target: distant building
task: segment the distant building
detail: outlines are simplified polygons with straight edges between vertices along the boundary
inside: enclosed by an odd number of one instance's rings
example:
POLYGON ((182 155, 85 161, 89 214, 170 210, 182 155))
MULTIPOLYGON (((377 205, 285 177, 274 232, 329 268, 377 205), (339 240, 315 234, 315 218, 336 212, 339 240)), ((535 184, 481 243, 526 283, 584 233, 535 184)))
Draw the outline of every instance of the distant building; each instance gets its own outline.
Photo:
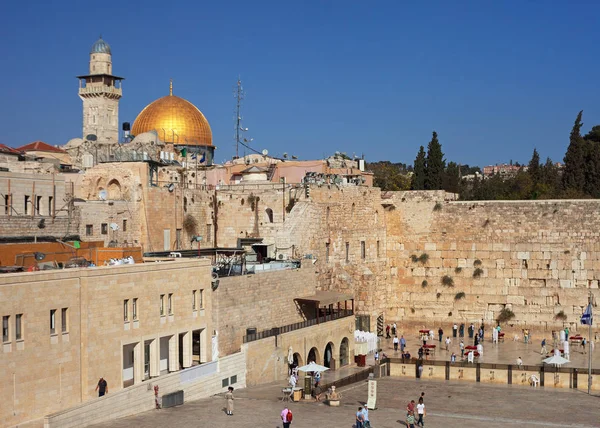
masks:
POLYGON ((502 176, 506 176, 507 177, 516 175, 518 171, 522 170, 523 171, 527 171, 528 167, 526 166, 520 166, 509 164, 496 164, 498 165, 485 166, 483 169, 483 177, 490 177, 498 174, 502 176))

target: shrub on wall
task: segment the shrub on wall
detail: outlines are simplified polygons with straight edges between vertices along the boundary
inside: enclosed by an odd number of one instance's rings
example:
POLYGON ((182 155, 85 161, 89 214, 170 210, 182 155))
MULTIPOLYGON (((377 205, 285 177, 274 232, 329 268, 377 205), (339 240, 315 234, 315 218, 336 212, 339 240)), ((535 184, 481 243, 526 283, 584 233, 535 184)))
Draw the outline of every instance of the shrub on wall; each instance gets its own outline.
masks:
POLYGON ((563 321, 563 322, 567 320, 567 316, 562 309, 561 311, 557 313, 554 317, 555 320, 558 321, 563 321))
POLYGON ((188 214, 184 217, 184 219, 182 225, 184 230, 189 236, 193 236, 197 235, 197 229, 198 225, 197 221, 192 215, 188 214))
POLYGON ((439 299, 441 297, 442 293, 438 292, 436 295, 436 298, 439 299))
POLYGON ((477 267, 482 265, 482 264, 481 260, 477 259, 476 259, 473 264, 473 266, 477 267))
POLYGON ((438 211, 442 210, 442 206, 443 207, 441 202, 436 202, 436 204, 435 204, 433 209, 434 211, 438 211))
POLYGON ((423 280, 421 284, 421 285, 423 288, 427 287, 428 283, 426 280, 423 280))
POLYGON ((454 286, 454 282, 452 278, 448 275, 444 275, 441 280, 441 283, 445 286, 452 287, 454 286))
POLYGON ((423 264, 427 263, 427 262, 429 259, 429 255, 426 253, 424 253, 420 255, 418 261, 423 264))
POLYGON ((508 308, 504 308, 499 314, 497 318, 497 323, 507 322, 514 318, 515 316, 514 312, 508 308))
POLYGON ((410 256, 411 260, 413 263, 417 263, 419 261, 419 257, 414 254, 410 256))
POLYGON ((473 275, 474 278, 478 278, 482 275, 484 271, 480 268, 479 267, 474 270, 473 275))
POLYGON ((458 274, 462 272, 462 268, 460 267, 456 267, 454 270, 455 273, 458 274))
POLYGON ((454 298, 455 302, 456 301, 460 300, 466 297, 466 294, 463 292, 457 292, 454 298))

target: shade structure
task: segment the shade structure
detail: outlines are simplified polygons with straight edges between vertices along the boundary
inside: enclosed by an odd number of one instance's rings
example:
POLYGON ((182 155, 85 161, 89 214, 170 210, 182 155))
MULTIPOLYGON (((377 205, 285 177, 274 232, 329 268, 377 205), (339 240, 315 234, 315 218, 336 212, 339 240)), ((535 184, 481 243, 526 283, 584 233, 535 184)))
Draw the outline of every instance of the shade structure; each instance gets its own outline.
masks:
POLYGON ((312 362, 310 364, 302 366, 298 368, 299 371, 308 372, 323 372, 328 370, 330 369, 326 367, 312 362))
POLYGON ((561 356, 554 355, 551 357, 547 358, 543 360, 543 363, 558 366, 565 364, 570 362, 570 361, 561 356))

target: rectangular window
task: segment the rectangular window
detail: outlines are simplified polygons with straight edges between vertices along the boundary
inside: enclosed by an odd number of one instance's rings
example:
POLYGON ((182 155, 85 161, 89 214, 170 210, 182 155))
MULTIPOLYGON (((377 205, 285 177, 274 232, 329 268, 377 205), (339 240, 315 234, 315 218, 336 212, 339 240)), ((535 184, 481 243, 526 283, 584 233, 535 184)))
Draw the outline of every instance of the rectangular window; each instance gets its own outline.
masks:
POLYGON ((51 311, 50 309, 50 333, 52 334, 56 334, 56 325, 55 321, 56 313, 56 309, 52 309, 51 311))
POLYGON ((129 320, 128 307, 129 300, 127 299, 125 299, 123 305, 123 309, 124 321, 126 322, 129 320))
POLYGON ((28 215, 30 213, 29 208, 30 200, 30 196, 26 195, 24 197, 24 211, 25 215, 28 215))
POLYGON ((326 247, 325 260, 327 264, 329 262, 330 250, 330 244, 328 241, 326 244, 326 247))
POLYGON ((376 250, 377 256, 379 259, 380 255, 380 241, 378 240, 376 244, 376 250))
POLYGON ((22 334, 22 315, 24 314, 17 314, 16 316, 15 329, 16 340, 21 340, 23 335, 22 334))
POLYGON ((36 196, 35 207, 35 213, 36 215, 40 215, 41 213, 41 209, 40 211, 41 205, 42 196, 36 196))
POLYGON ((195 311, 197 308, 196 304, 197 298, 197 291, 195 290, 193 290, 192 295, 192 309, 195 311))
POLYGON ((132 310, 133 320, 137 320, 138 319, 137 312, 137 303, 138 299, 136 298, 134 298, 132 304, 132 310))
POLYGON ((122 231, 125 232, 127 231, 127 220, 125 219, 123 219, 122 224, 122 231))
POLYGON ((165 295, 163 294, 161 295, 160 296, 160 314, 161 316, 165 315, 164 308, 164 299, 165 295))
POLYGON ((10 341, 9 328, 10 316, 3 316, 2 325, 2 338, 3 342, 8 342, 10 341))
POLYGON ((102 223, 101 226, 101 234, 105 235, 108 234, 108 227, 107 223, 102 223))
POLYGON ((8 195, 4 195, 4 201, 5 215, 9 215, 10 210, 9 205, 9 200, 10 196, 7 194, 8 195))
POLYGON ((67 333, 68 331, 68 308, 62 308, 61 311, 61 329, 62 333, 67 333))
POLYGON ((345 245, 345 260, 347 264, 349 261, 349 242, 346 242, 345 245))
POLYGON ((361 259, 363 259, 363 261, 366 257, 366 245, 365 241, 361 241, 361 259))
POLYGON ((93 225, 89 224, 87 225, 86 226, 86 236, 92 236, 93 234, 93 225))
POLYGON ((200 309, 203 309, 204 307, 203 297, 204 291, 205 290, 201 289, 199 291, 199 305, 200 309))
POLYGON ((50 196, 48 198, 48 215, 51 216, 53 215, 53 198, 54 197, 50 196))
POLYGON ((168 296, 168 314, 171 315, 173 314, 173 303, 172 299, 173 293, 169 293, 168 296))

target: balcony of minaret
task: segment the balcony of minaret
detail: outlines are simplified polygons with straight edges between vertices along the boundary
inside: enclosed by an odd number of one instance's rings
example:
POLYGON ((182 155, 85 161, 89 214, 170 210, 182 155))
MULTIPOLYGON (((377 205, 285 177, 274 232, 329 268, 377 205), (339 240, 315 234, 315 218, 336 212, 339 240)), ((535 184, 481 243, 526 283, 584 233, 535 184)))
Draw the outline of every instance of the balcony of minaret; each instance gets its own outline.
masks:
POLYGON ((79 95, 86 96, 99 96, 105 94, 109 96, 122 97, 122 89, 114 86, 101 85, 101 86, 87 85, 84 87, 79 87, 79 95))

